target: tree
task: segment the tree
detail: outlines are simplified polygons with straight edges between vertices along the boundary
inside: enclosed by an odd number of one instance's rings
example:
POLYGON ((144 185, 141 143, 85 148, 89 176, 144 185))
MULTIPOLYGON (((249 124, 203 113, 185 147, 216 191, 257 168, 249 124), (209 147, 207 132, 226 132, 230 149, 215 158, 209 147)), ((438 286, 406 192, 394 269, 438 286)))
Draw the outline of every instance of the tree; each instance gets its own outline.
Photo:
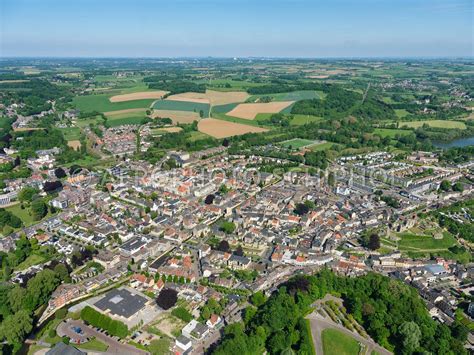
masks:
POLYGON ((230 246, 228 242, 229 241, 223 240, 221 241, 220 241, 217 247, 217 250, 224 252, 229 252, 231 251, 230 246))
POLYGON ((236 226, 233 222, 227 221, 223 221, 220 226, 220 230, 227 234, 231 234, 235 231, 236 227, 236 226))
POLYGON ((30 202, 32 201, 34 196, 38 194, 39 190, 35 188, 28 186, 26 187, 24 187, 18 194, 18 200, 22 202, 30 202))
POLYGON ((302 216, 308 213, 309 211, 309 207, 304 203, 299 203, 295 206, 294 213, 300 216, 302 216))
POLYGON ((27 310, 21 310, 12 315, 9 316, 4 319, 0 328, 0 333, 1 337, 6 339, 8 343, 13 344, 18 344, 22 342, 27 334, 32 331, 33 325, 32 327, 33 320, 27 310))
POLYGON ((16 286, 12 288, 9 292, 8 296, 8 300, 12 311, 14 314, 23 308, 23 303, 26 296, 27 290, 17 285, 16 286))
POLYGON ((61 181, 57 180, 58 181, 46 181, 43 186, 43 191, 46 192, 52 192, 62 188, 62 184, 61 181))
POLYGON ((399 335, 401 339, 405 352, 409 353, 413 353, 420 345, 421 333, 419 326, 413 321, 408 321, 410 322, 405 322, 400 326, 399 331, 399 335))
POLYGON ((440 189, 442 191, 449 191, 451 189, 451 185, 449 181, 445 180, 443 180, 440 184, 439 190, 440 189))
POLYGON ((263 305, 266 301, 267 299, 265 295, 262 291, 258 291, 251 296, 250 300, 253 305, 257 307, 259 307, 263 305))
POLYGON ((374 233, 370 235, 368 244, 368 248, 372 250, 376 250, 380 248, 380 237, 376 234, 374 233))
POLYGON ((69 272, 67 268, 64 264, 60 263, 54 267, 54 272, 57 274, 61 281, 66 282, 70 282, 69 272))
POLYGON ((157 305, 166 311, 175 305, 177 301, 177 293, 174 289, 166 288, 161 291, 156 300, 157 305))
POLYGON ((45 217, 48 211, 47 205, 46 204, 42 199, 38 199, 38 200, 33 201, 31 205, 31 209, 33 216, 34 220, 40 220, 44 217, 45 217))
POLYGON ((234 252, 234 255, 240 256, 244 256, 244 252, 242 247, 243 246, 239 245, 234 252))
POLYGON ((213 194, 209 194, 211 195, 207 195, 204 201, 206 203, 204 204, 210 205, 212 204, 215 198, 215 195, 213 194))
POLYGON ((335 186, 335 176, 334 172, 329 172, 328 177, 328 185, 332 187, 335 186))
POLYGON ((463 192, 464 190, 463 184, 459 182, 456 182, 452 187, 453 191, 459 192, 463 192))
POLYGON ((193 318, 191 314, 187 309, 181 306, 173 309, 171 313, 174 316, 182 320, 187 323, 191 321, 193 318))
POLYGON ((56 178, 60 179, 65 177, 67 176, 66 173, 63 168, 59 167, 56 169, 55 169, 54 173, 56 177, 56 178))

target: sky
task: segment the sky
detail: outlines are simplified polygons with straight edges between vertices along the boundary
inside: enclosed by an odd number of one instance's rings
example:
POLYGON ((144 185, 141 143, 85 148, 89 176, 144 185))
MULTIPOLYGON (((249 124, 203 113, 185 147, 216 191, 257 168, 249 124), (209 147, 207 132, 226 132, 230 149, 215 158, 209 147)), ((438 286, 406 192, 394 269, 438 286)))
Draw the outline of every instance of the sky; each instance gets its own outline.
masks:
POLYGON ((71 57, 238 57, 379 57, 473 57, 473 47, 474 25, 473 12, 474 0, 211 0, 0 0, 0 57, 22 56, 71 57))

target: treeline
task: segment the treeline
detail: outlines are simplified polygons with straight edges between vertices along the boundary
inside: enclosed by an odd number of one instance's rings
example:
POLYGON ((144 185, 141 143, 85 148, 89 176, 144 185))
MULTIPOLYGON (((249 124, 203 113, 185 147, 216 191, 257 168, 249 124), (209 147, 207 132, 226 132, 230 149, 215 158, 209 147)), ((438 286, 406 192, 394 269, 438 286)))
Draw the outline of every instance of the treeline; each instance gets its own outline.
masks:
POLYGON ((82 320, 95 327, 97 327, 106 331, 113 336, 117 336, 123 339, 128 335, 128 329, 127 325, 120 321, 111 318, 97 311, 89 306, 82 309, 80 315, 82 320))
POLYGON ((257 86, 248 88, 247 92, 252 95, 262 95, 278 93, 290 92, 306 90, 323 91, 327 91, 330 86, 327 84, 321 83, 303 82, 292 84, 287 83, 283 82, 277 82, 261 86, 257 86))
POLYGON ((443 161, 452 163, 457 164, 468 162, 470 160, 471 160, 474 155, 474 146, 471 145, 471 146, 451 148, 447 150, 443 151, 444 152, 440 155, 440 159, 443 161))
POLYGON ((311 115, 326 118, 340 118, 352 115, 359 118, 374 119, 382 119, 395 118, 395 112, 390 106, 378 100, 371 95, 367 95, 365 101, 360 93, 343 89, 342 87, 333 85, 327 90, 327 94, 324 100, 318 99, 309 99, 296 102, 292 108, 291 113, 298 114, 311 115))
POLYGON ((222 343, 215 349, 214 354, 259 354, 267 352, 271 354, 293 353, 300 354, 311 354, 310 343, 305 326, 304 316, 311 310, 311 305, 315 300, 323 298, 328 292, 342 296, 346 307, 355 320, 359 322, 376 342, 397 354, 425 353, 448 354, 468 354, 463 345, 468 335, 457 320, 452 327, 434 321, 414 288, 408 286, 399 281, 374 273, 355 278, 341 277, 326 269, 313 276, 297 276, 281 286, 267 301, 262 297, 251 297, 252 305, 244 310, 244 323, 231 324, 225 328, 222 343))
POLYGON ((461 214, 465 213, 461 209, 467 209, 471 215, 474 214, 474 200, 471 199, 466 201, 461 201, 449 206, 436 211, 434 213, 438 219, 438 222, 440 226, 445 228, 451 233, 456 236, 458 236, 469 241, 470 242, 474 242, 474 224, 469 222, 465 223, 462 223, 447 216, 445 214, 451 212, 451 213, 456 212, 461 214), (440 212, 445 213, 442 214, 440 212))

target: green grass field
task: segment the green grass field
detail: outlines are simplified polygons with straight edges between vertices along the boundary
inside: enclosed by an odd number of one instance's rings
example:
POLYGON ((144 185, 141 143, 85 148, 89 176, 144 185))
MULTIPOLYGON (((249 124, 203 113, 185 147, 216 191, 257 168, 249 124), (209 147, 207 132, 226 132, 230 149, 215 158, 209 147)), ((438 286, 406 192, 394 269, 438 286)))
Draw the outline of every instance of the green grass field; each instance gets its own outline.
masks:
POLYGON ((323 118, 315 116, 306 115, 298 114, 294 114, 293 117, 292 122, 291 120, 290 125, 302 125, 315 122, 321 121, 323 118))
POLYGON ((79 140, 81 135, 81 129, 78 127, 69 127, 67 128, 62 128, 60 129, 63 135, 64 139, 68 141, 71 140, 79 140))
POLYGON ((40 264, 41 263, 45 261, 45 258, 39 255, 33 254, 32 254, 15 268, 17 270, 24 270, 34 265, 40 264))
POLYGON ((454 129, 462 129, 462 130, 466 129, 466 126, 464 122, 457 121, 439 120, 428 120, 424 121, 415 121, 401 122, 399 123, 399 127, 408 126, 406 127, 413 128, 417 128, 421 127, 425 124, 426 124, 431 127, 439 128, 454 129))
POLYGON ((122 125, 130 124, 135 125, 140 125, 146 116, 138 115, 139 116, 133 115, 134 116, 129 115, 129 116, 113 118, 108 118, 107 122, 110 127, 116 127, 122 125))
POLYGON ((108 349, 108 345, 94 338, 91 339, 91 340, 87 342, 77 346, 77 348, 85 350, 89 350, 93 351, 104 352, 108 349))
POLYGON ((394 109, 395 113, 398 118, 402 118, 408 116, 410 114, 407 110, 403 109, 394 109))
POLYGON ((451 247, 457 244, 456 239, 450 234, 444 231, 442 239, 436 239, 429 235, 417 235, 409 233, 402 233, 398 235, 401 239, 398 243, 398 246, 401 251, 417 251, 442 250, 446 250, 451 247))
POLYGON ((386 137, 395 138, 397 135, 402 136, 408 135, 412 133, 413 132, 409 130, 395 129, 391 129, 377 128, 374 130, 374 134, 381 135, 379 136, 386 137))
POLYGON ((278 144, 286 148, 297 149, 312 145, 316 142, 315 141, 306 139, 295 138, 293 139, 282 142, 281 142, 278 144))
POLYGON ((325 142, 321 143, 317 143, 312 145, 308 147, 306 147, 312 151, 321 151, 330 149, 334 146, 338 146, 340 145, 335 143, 329 142, 325 142))
POLYGON ((89 118, 83 119, 79 119, 76 121, 76 125, 81 128, 87 127, 91 124, 95 124, 98 122, 102 122, 102 117, 100 116, 94 116, 89 118))
POLYGON ((164 110, 187 111, 195 112, 199 113, 202 110, 204 114, 203 118, 209 116, 210 104, 192 102, 188 101, 181 101, 163 100, 159 100, 155 102, 153 108, 159 110, 164 110))
POLYGON ((225 113, 229 112, 236 107, 239 103, 229 103, 231 104, 226 104, 222 105, 212 106, 212 113, 225 113))
POLYGON ((298 91, 282 93, 278 93, 261 95, 253 95, 248 100, 253 102, 260 97, 272 97, 274 101, 297 101, 301 100, 310 99, 321 98, 318 92, 306 90, 307 91, 298 91))
POLYGON ((333 329, 326 329, 322 331, 322 338, 324 355, 359 355, 360 345, 356 340, 349 336, 337 330, 333 329))
POLYGON ((28 208, 22 209, 21 210, 21 205, 19 202, 18 204, 5 208, 5 209, 21 219, 23 223, 25 226, 29 226, 34 223, 34 221, 33 216, 28 212, 30 212, 28 208))
POLYGON ((73 103, 77 108, 83 112, 93 112, 91 111, 105 112, 121 110, 128 109, 143 108, 145 109, 150 107, 155 100, 151 99, 136 100, 130 101, 113 103, 109 101, 109 97, 114 95, 89 95, 85 96, 77 96, 73 98, 73 103))

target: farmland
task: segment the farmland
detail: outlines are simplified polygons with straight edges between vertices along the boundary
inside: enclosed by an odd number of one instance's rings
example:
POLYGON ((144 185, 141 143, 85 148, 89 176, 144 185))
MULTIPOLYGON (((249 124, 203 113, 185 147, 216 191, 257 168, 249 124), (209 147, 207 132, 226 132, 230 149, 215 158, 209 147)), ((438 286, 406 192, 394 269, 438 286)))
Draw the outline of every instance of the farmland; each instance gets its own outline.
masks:
POLYGON ((129 109, 146 108, 150 107, 155 100, 151 99, 145 99, 112 103, 109 99, 109 95, 87 95, 85 96, 77 96, 73 99, 73 103, 80 111, 85 112, 90 112, 94 111, 101 112, 115 111, 129 109))
POLYGON ((259 98, 264 96, 271 97, 273 101, 296 101, 308 99, 313 99, 322 98, 322 95, 318 94, 318 92, 310 90, 302 90, 298 91, 295 91, 283 93, 279 93, 262 95, 255 95, 251 96, 248 100, 250 102, 256 102, 259 98))
POLYGON ((191 111, 168 110, 154 110, 152 114, 152 118, 168 118, 172 119, 173 123, 177 124, 178 123, 189 124, 195 121, 199 121, 200 117, 199 113, 191 111))
POLYGON ((238 135, 242 135, 248 133, 259 133, 267 131, 267 129, 248 125, 210 118, 207 118, 199 121, 198 126, 199 131, 215 138, 224 138, 233 136, 238 135))
POLYGON ((250 95, 243 91, 231 91, 225 92, 210 90, 206 90, 206 93, 195 93, 191 92, 169 96, 167 99, 172 100, 188 101, 197 100, 201 100, 195 102, 206 102, 212 105, 226 105, 232 103, 238 103, 246 101, 250 95))
POLYGON ((415 121, 401 122, 399 123, 399 127, 403 127, 405 126, 411 128, 418 128, 424 126, 425 124, 429 126, 430 127, 438 128, 453 129, 462 129, 462 130, 466 129, 466 124, 463 122, 458 121, 438 120, 428 120, 424 121, 415 121))
POLYGON ((137 92, 125 94, 117 95, 113 96, 109 98, 109 101, 113 103, 131 101, 147 99, 160 99, 168 92, 164 91, 145 91, 143 92, 137 92))
POLYGON ((153 107, 156 110, 179 111, 183 111, 194 112, 199 115, 202 110, 202 117, 209 117, 210 104, 206 103, 198 102, 184 101, 164 100, 156 101, 153 107))
POLYGON ((234 109, 227 113, 228 116, 232 116, 245 119, 252 120, 256 118, 257 114, 262 113, 276 113, 280 112, 289 106, 294 102, 290 101, 280 101, 282 102, 258 103, 249 103, 241 104, 237 105, 234 109))

